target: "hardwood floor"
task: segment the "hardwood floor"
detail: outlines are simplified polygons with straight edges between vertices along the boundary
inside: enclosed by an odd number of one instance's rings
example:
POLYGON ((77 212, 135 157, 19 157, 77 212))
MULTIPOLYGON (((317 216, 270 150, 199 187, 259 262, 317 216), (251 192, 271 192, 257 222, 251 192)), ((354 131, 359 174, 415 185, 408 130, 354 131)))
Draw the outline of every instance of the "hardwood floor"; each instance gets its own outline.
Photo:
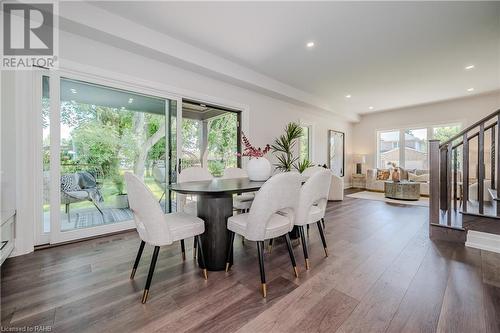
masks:
MULTIPOLYGON (((330 202, 326 218, 326 235, 330 256, 326 259, 316 227, 310 229, 309 243, 310 271, 305 270, 302 249, 296 246, 294 250, 299 268, 299 278, 294 277, 285 244, 276 240, 271 254, 265 253, 268 293, 266 300, 261 297, 257 252, 254 242, 235 240, 234 266, 230 272, 209 272, 208 281, 204 280, 190 253, 184 263, 181 259, 180 245, 176 244, 161 249, 147 305, 140 304, 153 247, 146 247, 134 281, 128 279, 140 241, 135 232, 122 234, 38 251, 29 255, 8 259, 2 267, 1 294, 1 327, 50 326, 52 332, 252 332, 500 332, 500 255, 468 248, 456 243, 433 242, 428 239, 427 208, 348 198, 341 202, 330 202)), ((186 242, 186 248, 192 250, 192 242, 186 242)))

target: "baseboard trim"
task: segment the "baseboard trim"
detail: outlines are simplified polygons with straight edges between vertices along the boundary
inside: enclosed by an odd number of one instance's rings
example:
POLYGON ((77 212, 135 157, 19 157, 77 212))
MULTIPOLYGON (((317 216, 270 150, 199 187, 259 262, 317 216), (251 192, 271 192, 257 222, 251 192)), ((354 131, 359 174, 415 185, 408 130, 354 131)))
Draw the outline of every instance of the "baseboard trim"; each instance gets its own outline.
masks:
POLYGON ((491 251, 491 252, 500 253, 500 235, 493 234, 482 232, 471 230, 467 231, 467 237, 465 245, 468 247, 484 250, 491 251))

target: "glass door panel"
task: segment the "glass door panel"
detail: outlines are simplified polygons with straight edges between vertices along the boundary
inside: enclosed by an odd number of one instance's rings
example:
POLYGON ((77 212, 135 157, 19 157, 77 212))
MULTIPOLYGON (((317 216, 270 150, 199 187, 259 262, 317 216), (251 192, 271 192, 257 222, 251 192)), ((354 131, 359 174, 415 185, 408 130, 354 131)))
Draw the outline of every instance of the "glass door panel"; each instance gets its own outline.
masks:
POLYGON ((221 177, 225 168, 238 166, 238 138, 241 137, 239 125, 239 112, 226 110, 221 108, 190 101, 183 101, 182 108, 182 153, 181 162, 182 168, 197 166, 207 168, 214 177, 221 177))
POLYGON ((129 207, 124 176, 124 172, 132 172, 142 178, 166 211, 171 205, 166 203, 170 197, 167 188, 169 180, 170 160, 168 144, 166 137, 169 121, 167 117, 171 104, 169 100, 79 81, 62 78, 60 84, 60 231, 64 232, 115 224, 126 221, 131 221, 133 217, 129 207))

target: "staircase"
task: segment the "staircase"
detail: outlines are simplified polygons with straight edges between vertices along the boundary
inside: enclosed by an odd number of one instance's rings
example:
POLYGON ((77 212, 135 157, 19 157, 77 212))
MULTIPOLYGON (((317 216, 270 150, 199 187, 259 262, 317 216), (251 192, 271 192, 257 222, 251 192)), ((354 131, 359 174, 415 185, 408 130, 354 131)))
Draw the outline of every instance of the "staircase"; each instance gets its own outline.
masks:
POLYGON ((429 231, 431 239, 440 239, 465 243, 467 231, 472 230, 496 234, 500 234, 500 198, 497 194, 497 189, 500 189, 500 168, 497 160, 500 138, 500 132, 498 124, 500 123, 500 109, 470 126, 447 141, 440 144, 438 140, 429 140, 430 190, 430 200, 429 217, 430 227, 429 231))

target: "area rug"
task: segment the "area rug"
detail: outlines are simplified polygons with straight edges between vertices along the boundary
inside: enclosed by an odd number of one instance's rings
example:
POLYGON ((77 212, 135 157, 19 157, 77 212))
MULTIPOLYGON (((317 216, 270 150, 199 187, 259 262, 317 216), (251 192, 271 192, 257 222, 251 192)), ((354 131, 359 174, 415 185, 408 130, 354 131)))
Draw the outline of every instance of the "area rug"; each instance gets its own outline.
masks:
POLYGON ((363 192, 359 192, 347 195, 347 197, 362 199, 370 200, 383 201, 389 203, 408 205, 428 207, 429 205, 429 197, 422 197, 417 201, 396 200, 394 199, 385 198, 384 193, 365 191, 361 191, 363 192))
POLYGON ((111 224, 123 221, 133 220, 133 215, 129 209, 107 208, 103 208, 103 216, 94 208, 90 208, 86 209, 77 210, 71 213, 71 219, 68 223, 67 219, 63 224, 62 222, 61 228, 63 231, 68 230, 85 228, 97 226, 107 224, 111 224))

